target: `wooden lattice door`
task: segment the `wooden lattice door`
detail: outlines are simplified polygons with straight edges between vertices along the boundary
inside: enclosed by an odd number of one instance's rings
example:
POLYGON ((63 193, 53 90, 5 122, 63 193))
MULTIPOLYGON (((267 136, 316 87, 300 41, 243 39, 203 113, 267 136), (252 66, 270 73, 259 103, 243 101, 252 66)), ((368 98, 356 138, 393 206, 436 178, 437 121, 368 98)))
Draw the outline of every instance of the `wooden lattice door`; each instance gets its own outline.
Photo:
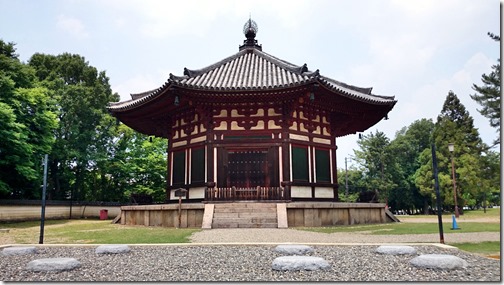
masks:
POLYGON ((253 150, 232 150, 228 151, 227 164, 228 162, 228 185, 238 187, 248 188, 260 186, 266 186, 267 182, 268 168, 268 149, 255 149, 253 150))

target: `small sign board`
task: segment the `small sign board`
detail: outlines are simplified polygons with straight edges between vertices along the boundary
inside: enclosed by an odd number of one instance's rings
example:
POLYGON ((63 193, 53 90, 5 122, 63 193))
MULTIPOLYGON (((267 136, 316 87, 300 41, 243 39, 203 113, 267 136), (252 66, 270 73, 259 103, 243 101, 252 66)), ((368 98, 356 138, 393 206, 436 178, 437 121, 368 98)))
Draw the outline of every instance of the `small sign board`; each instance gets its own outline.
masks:
POLYGON ((186 195, 187 190, 182 188, 178 188, 180 189, 176 189, 174 193, 174 196, 177 197, 185 197, 186 195))

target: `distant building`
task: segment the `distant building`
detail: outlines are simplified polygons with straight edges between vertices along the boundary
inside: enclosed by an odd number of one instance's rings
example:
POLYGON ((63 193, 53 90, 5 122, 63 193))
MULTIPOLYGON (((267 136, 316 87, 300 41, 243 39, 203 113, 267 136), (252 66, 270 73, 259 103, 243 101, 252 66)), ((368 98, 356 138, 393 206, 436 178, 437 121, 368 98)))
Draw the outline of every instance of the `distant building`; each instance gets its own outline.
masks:
POLYGON ((171 75, 164 85, 154 90, 132 95, 132 100, 110 104, 109 111, 123 123, 142 133, 168 139, 167 192, 167 201, 178 200, 173 190, 185 188, 185 201, 202 201, 221 200, 338 201, 336 153, 338 137, 364 131, 386 117, 397 101, 392 96, 372 95, 372 89, 352 86, 321 75, 318 70, 310 71, 306 64, 298 66, 264 52, 256 39, 257 27, 254 21, 248 20, 244 28, 246 39, 237 53, 207 67, 196 70, 185 69, 182 76, 171 75))

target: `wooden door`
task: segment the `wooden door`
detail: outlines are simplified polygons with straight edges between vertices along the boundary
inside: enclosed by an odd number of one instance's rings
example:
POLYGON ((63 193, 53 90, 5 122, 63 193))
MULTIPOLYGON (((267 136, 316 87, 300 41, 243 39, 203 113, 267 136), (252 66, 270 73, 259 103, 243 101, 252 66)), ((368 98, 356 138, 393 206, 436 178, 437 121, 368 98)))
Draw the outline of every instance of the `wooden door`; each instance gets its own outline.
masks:
POLYGON ((234 186, 240 188, 254 188, 258 186, 267 186, 266 183, 268 171, 268 153, 267 149, 256 149, 252 150, 228 150, 228 186, 234 186))

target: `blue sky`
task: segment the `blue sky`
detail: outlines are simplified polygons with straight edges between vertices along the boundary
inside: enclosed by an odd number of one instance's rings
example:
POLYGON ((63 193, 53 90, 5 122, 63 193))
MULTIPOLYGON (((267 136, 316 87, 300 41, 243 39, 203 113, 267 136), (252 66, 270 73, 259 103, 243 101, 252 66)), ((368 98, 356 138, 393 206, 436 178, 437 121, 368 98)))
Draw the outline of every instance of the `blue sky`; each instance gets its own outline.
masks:
MULTIPOLYGON (((217 0, 210 1, 100 0, 1 0, 0 38, 8 42, 15 42, 20 59, 26 62, 36 52, 56 55, 66 52, 79 54, 99 70, 105 70, 109 78, 113 91, 120 93, 122 101, 130 99, 129 94, 157 88, 166 81, 170 73, 182 75, 184 66, 190 69, 203 68, 237 52, 244 39, 242 28, 250 15, 258 24, 259 30, 256 38, 265 52, 298 65, 307 64, 310 70, 319 69, 321 74, 345 83, 362 87, 373 87, 373 94, 395 96, 398 102, 389 115, 389 120, 383 120, 364 133, 382 131, 392 140, 398 130, 421 118, 430 118, 435 120, 449 91, 453 90, 473 118, 484 142, 491 144, 498 134, 489 125, 489 121, 477 112, 480 107, 468 96, 475 93, 471 88, 473 83, 481 84, 481 74, 490 72, 500 55, 500 45, 487 37, 487 32, 500 33, 500 2, 496 0, 361 0, 348 1, 330 0, 245 1, 217 0)), ((344 158, 352 155, 357 146, 357 134, 338 139, 338 167, 344 167, 344 158)))

